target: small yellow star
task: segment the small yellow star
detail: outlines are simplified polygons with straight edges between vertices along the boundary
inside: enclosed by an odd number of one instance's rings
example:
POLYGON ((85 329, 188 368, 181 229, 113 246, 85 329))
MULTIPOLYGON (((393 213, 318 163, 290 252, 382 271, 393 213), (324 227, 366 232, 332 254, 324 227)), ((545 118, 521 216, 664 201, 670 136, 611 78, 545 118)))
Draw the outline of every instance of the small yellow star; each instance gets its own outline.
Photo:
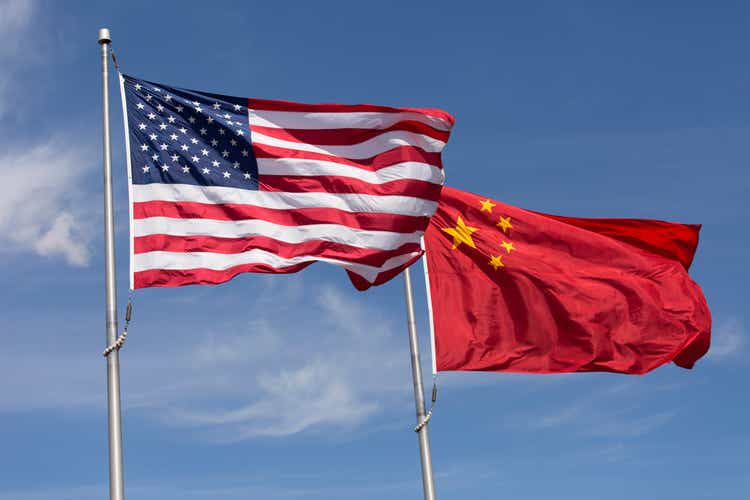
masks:
POLYGON ((511 253, 511 251, 515 251, 516 249, 513 244, 512 242, 507 242, 503 241, 501 244, 502 247, 506 249, 507 253, 511 253))
POLYGON ((442 230, 453 237, 453 242, 452 249, 456 249, 461 243, 465 243, 472 248, 476 248, 475 244, 471 236, 475 232, 480 228, 466 226, 460 215, 459 217, 458 215, 456 228, 443 228, 442 230))
POLYGON ((492 213, 492 208, 496 206, 496 204, 491 201, 492 200, 486 199, 482 201, 480 201, 481 206, 482 204, 481 211, 486 211, 490 213, 492 213))
POLYGON ((510 217, 501 217, 500 216, 499 221, 496 225, 499 227, 501 227, 504 233, 507 233, 507 229, 512 228, 513 228, 513 226, 510 221, 510 217))
POLYGON ((491 259, 488 263, 496 270, 501 267, 505 267, 502 261, 502 256, 492 256, 491 254, 491 259))

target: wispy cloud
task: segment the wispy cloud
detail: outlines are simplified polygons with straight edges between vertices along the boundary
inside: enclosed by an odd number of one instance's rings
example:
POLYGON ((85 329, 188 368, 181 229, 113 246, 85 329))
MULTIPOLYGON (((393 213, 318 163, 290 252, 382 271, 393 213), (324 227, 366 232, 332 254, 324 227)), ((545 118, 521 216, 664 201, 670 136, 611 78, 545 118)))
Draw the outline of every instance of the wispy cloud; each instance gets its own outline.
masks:
MULTIPOLYGON (((86 168, 91 165, 91 150, 85 143, 68 134, 49 136, 36 124, 34 137, 38 139, 17 138, 14 129, 0 125, 0 132, 12 146, 4 148, 0 155, 0 182, 3 187, 0 199, 0 239, 5 251, 32 251, 41 256, 47 257, 62 256, 70 265, 81 266, 88 262, 90 255, 88 248, 90 232, 88 224, 80 222, 91 218, 82 216, 84 204, 79 203, 84 197, 80 190, 80 179, 86 168)), ((8 111, 16 93, 22 93, 27 86, 20 74, 28 65, 28 57, 20 51, 25 47, 37 10, 36 2, 29 0, 0 0, 0 114, 0 118, 8 111)), ((15 121, 23 122, 22 118, 16 117, 15 121)))
MULTIPOLYGON (((309 430, 354 428, 376 415, 411 406, 409 355, 401 323, 394 325, 386 311, 370 302, 365 295, 343 292, 331 286, 315 284, 316 296, 310 299, 302 275, 282 286, 270 280, 272 290, 259 290, 257 303, 251 302, 236 319, 209 326, 196 326, 174 337, 160 323, 134 319, 129 344, 122 353, 123 400, 127 413, 143 416, 163 425, 194 428, 194 435, 209 441, 226 442, 259 437, 282 437, 309 430)), ((102 408, 101 360, 89 344, 87 357, 82 348, 66 344, 62 351, 34 350, 33 354, 17 346, 13 352, 0 353, 0 380, 24 380, 23 387, 10 386, 0 393, 0 412, 102 408), (26 359, 33 357, 42 369, 31 369, 26 359)), ((184 302, 171 305, 174 310, 184 310, 184 302)))
POLYGON ((31 145, 27 151, 6 151, 0 154, 0 184, 4 188, 0 200, 0 238, 6 250, 32 250, 40 256, 63 256, 69 264, 78 266, 85 265, 91 256, 88 246, 90 238, 90 227, 80 222, 89 218, 82 216, 85 210, 80 202, 80 194, 74 190, 78 180, 88 163, 88 149, 63 138, 48 138, 46 142, 31 145))
POLYGON ((707 356, 710 359, 719 361, 733 357, 743 351, 747 343, 747 339, 743 322, 738 317, 732 317, 725 320, 715 328, 712 334, 712 344, 707 356))

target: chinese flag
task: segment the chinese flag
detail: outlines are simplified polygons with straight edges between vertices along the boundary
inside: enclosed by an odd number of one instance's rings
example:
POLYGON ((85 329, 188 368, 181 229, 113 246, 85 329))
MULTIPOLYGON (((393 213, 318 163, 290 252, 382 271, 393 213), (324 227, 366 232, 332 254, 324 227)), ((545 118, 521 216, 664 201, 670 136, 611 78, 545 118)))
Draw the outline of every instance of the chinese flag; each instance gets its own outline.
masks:
POLYGON ((542 373, 601 371, 642 374, 670 361, 689 369, 709 348, 712 318, 701 290, 687 273, 697 245, 700 226, 637 219, 585 219, 556 216, 529 211, 445 186, 437 210, 425 234, 425 242, 434 335, 435 370, 473 370, 542 373))

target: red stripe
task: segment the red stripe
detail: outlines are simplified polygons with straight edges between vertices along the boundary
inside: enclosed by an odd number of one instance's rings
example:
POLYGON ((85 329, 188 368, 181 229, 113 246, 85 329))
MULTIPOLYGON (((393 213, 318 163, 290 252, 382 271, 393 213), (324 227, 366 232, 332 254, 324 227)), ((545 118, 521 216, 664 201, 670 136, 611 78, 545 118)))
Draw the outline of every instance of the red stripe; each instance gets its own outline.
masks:
POLYGON ((309 256, 334 259, 377 267, 382 266, 386 260, 403 254, 420 251, 420 243, 406 243, 395 249, 391 250, 368 249, 335 242, 316 240, 299 243, 288 243, 264 236, 257 236, 242 238, 226 238, 206 236, 179 236, 158 234, 134 238, 134 254, 140 254, 153 251, 160 251, 186 253, 195 252, 207 252, 223 254, 236 254, 256 249, 264 250, 284 258, 290 258, 302 256, 309 256))
POLYGON ((374 129, 370 128, 315 129, 289 129, 263 126, 251 125, 251 130, 274 138, 308 144, 332 146, 342 146, 358 144, 388 132, 397 131, 410 132, 425 135, 443 142, 448 142, 449 132, 441 131, 421 122, 413 121, 402 121, 385 128, 374 129))
POLYGON ((372 184, 361 180, 348 177, 328 176, 288 176, 260 175, 258 181, 260 190, 274 192, 302 193, 307 192, 321 192, 337 194, 360 194, 382 196, 409 196, 434 201, 438 201, 442 185, 417 180, 403 179, 391 181, 380 184, 372 184))
POLYGON ((455 122, 454 117, 449 113, 441 109, 433 108, 400 108, 385 106, 362 104, 353 105, 331 104, 306 104, 286 101, 257 99, 248 98, 248 108, 259 110, 276 111, 305 112, 313 113, 318 112, 338 112, 342 113, 361 112, 370 112, 391 113, 414 112, 438 118, 444 121, 452 126, 455 122))
POLYGON ((163 217, 188 219, 195 218, 218 220, 246 220, 259 219, 286 226, 296 226, 314 224, 336 224, 357 229, 408 233, 425 230, 429 222, 429 217, 425 217, 380 213, 353 213, 331 208, 301 208, 290 210, 274 209, 243 204, 212 204, 188 202, 150 201, 133 203, 133 219, 142 219, 153 217, 163 217))
POLYGON ((303 159, 327 161, 374 171, 399 163, 411 161, 425 163, 442 169, 442 162, 440 153, 427 152, 414 146, 401 146, 366 159, 348 159, 337 156, 314 152, 296 150, 261 144, 253 142, 253 150, 257 158, 286 158, 303 159))
POLYGON ((407 262, 395 268, 387 270, 378 274, 372 284, 359 275, 348 270, 347 272, 353 285, 360 291, 364 291, 373 286, 376 286, 384 283, 396 276, 419 259, 424 252, 420 249, 419 254, 415 256, 407 262))
POLYGON ((147 270, 134 273, 134 289, 152 287, 176 287, 197 284, 219 284, 230 280, 239 274, 251 272, 256 273, 267 273, 282 274, 298 272, 314 262, 309 262, 295 265, 281 269, 277 269, 264 264, 243 264, 224 270, 214 270, 201 268, 181 270, 147 270))

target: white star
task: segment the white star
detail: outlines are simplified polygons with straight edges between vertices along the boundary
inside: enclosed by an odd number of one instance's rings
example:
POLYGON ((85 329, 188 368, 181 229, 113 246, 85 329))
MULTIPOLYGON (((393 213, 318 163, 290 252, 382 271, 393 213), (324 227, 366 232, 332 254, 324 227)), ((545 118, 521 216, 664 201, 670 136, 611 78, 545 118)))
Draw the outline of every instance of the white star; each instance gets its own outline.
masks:
POLYGON ((214 119, 213 118, 209 116, 207 119, 207 123, 209 124, 213 123, 214 119))
POLYGON ((192 101, 192 104, 195 106, 199 106, 200 103, 197 101, 192 101))
POLYGON ((147 94, 145 97, 145 100, 149 102, 151 101, 152 97, 152 96, 147 94))
POLYGON ((159 145, 162 150, 167 150, 168 148, 167 144, 163 143, 159 145))
POLYGON ((153 133, 149 135, 149 138, 153 141, 155 141, 157 139, 157 135, 153 133))
POLYGON ((251 179, 251 174, 246 172, 243 175, 245 179, 251 179))
POLYGON ((241 152, 242 156, 247 157, 249 153, 248 152, 247 150, 242 150, 241 152))
POLYGON ((240 167, 240 163, 236 161, 233 164, 233 168, 237 169, 238 168, 240 167))
POLYGON ((160 113, 161 112, 164 110, 164 107, 160 104, 157 105, 157 109, 160 113))
POLYGON ((219 134, 221 135, 225 135, 225 130, 223 129, 219 129, 219 134))
POLYGON ((227 158, 229 156, 229 152, 225 150, 221 152, 222 156, 222 157, 227 158))
POLYGON ((208 150, 204 149, 202 149, 201 152, 204 156, 207 156, 209 154, 208 150))
POLYGON ((216 139, 212 139, 211 141, 211 145, 214 147, 218 145, 218 141, 216 139))
POLYGON ((138 126, 140 130, 145 130, 147 128, 145 124, 144 123, 140 123, 138 126))
POLYGON ((184 109, 184 107, 180 105, 176 106, 176 109, 178 113, 181 113, 184 109))
POLYGON ((229 178, 231 175, 231 173, 227 171, 223 172, 224 179, 225 178, 229 178))
POLYGON ((202 108, 200 106, 196 106, 195 108, 196 112, 200 113, 202 112, 202 108))
POLYGON ((149 113, 147 116, 148 118, 152 120, 155 119, 156 115, 153 113, 149 113))
POLYGON ((188 151, 189 149, 189 148, 186 144, 182 144, 181 147, 182 150, 184 151, 188 151))
POLYGON ((155 153, 156 154, 152 155, 152 158, 154 161, 158 159, 159 157, 159 155, 155 153))
POLYGON ((209 174, 210 172, 211 171, 207 168, 203 168, 202 171, 203 174, 209 174))
POLYGON ((173 154, 172 156, 171 154, 171 158, 173 162, 177 162, 178 158, 179 160, 179 155, 175 154, 173 154))
POLYGON ((236 146, 237 145, 237 141, 235 139, 231 139, 230 143, 232 146, 236 146))
POLYGON ((242 136, 244 135, 244 131, 240 129, 237 130, 237 134, 238 136, 242 136))
POLYGON ((137 108, 142 110, 143 108, 144 110, 144 106, 143 103, 139 103, 141 102, 137 103, 137 108))
POLYGON ((217 167, 220 165, 219 161, 215 160, 212 161, 212 166, 217 167))
POLYGON ((194 155, 194 156, 191 157, 191 159, 194 163, 198 163, 200 159, 200 158, 194 155))
POLYGON ((183 127, 178 130, 183 134, 186 134, 187 130, 187 129, 183 127))
POLYGON ((220 105, 218 102, 215 102, 212 106, 215 110, 219 110, 221 106, 220 105))
POLYGON ((162 164, 161 170, 165 172, 169 170, 169 166, 165 164, 163 166, 162 164))
POLYGON ((188 121, 191 123, 195 123, 196 121, 195 117, 191 116, 192 117, 189 117, 188 121))
POLYGON ((174 141, 175 141, 179 138, 178 137, 177 135, 173 133, 173 134, 170 135, 170 138, 174 141))
POLYGON ((157 92, 161 92, 161 89, 156 87, 154 87, 153 90, 157 92))
POLYGON ((201 128, 200 130, 200 134, 202 135, 206 135, 207 131, 205 128, 201 128))
POLYGON ((231 118, 231 115, 227 113, 228 114, 224 114, 223 117, 227 119, 231 118))
POLYGON ((162 123, 159 126, 160 130, 166 130, 167 126, 166 124, 162 123))
POLYGON ((172 96, 168 94, 165 97, 165 101, 168 102, 170 102, 172 98, 172 96))
POLYGON ((143 87, 139 84, 136 84, 135 87, 136 90, 139 90, 143 87))
POLYGON ((170 115, 168 118, 168 120, 170 123, 174 123, 176 121, 175 117, 170 115))
POLYGON ((145 173, 149 171, 150 167, 148 165, 144 165, 142 168, 143 173, 145 173))
POLYGON ((241 106, 237 104, 236 105, 235 103, 234 108, 235 111, 239 111, 241 108, 241 106))
POLYGON ((147 151, 149 147, 147 146, 149 145, 143 144, 141 146, 141 150, 143 151, 147 151))
POLYGON ((182 169, 183 173, 188 173, 189 171, 189 167, 187 166, 183 166, 182 169))
POLYGON ((196 144, 198 144, 199 141, 195 138, 194 137, 190 139, 191 143, 196 144))

